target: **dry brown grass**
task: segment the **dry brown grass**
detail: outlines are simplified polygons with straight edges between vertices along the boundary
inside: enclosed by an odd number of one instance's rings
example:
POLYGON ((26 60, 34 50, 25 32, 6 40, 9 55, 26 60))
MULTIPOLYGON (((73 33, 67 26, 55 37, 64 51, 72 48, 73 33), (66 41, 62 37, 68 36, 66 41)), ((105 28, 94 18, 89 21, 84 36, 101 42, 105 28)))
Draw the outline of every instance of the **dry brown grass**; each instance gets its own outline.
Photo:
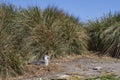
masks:
POLYGON ((25 72, 24 70, 25 74, 22 76, 20 76, 16 78, 11 78, 11 80, 26 79, 24 78, 38 77, 45 76, 50 74, 54 74, 62 71, 62 69, 59 65, 55 64, 52 64, 52 63, 48 66, 44 66, 30 65, 26 65, 25 68, 25 72))

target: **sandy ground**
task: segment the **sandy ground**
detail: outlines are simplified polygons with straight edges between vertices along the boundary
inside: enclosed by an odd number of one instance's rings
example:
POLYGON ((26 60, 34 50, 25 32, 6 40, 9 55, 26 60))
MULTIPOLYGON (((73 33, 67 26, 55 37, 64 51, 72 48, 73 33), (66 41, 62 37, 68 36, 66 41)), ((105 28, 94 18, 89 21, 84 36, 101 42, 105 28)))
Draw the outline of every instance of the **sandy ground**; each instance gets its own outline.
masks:
POLYGON ((68 56, 67 58, 63 58, 54 60, 51 61, 49 66, 47 67, 43 66, 41 67, 33 65, 31 65, 27 66, 28 68, 28 73, 21 79, 19 80, 36 80, 41 78, 46 80, 49 79, 57 77, 63 75, 76 75, 86 77, 84 78, 98 76, 106 74, 114 74, 120 76, 120 60, 111 58, 110 57, 106 57, 90 56, 77 56, 73 57, 75 56, 70 57, 68 56), (101 69, 99 70, 94 70, 93 68, 95 67, 101 67, 101 69), (29 67, 31 66, 31 68, 29 67))

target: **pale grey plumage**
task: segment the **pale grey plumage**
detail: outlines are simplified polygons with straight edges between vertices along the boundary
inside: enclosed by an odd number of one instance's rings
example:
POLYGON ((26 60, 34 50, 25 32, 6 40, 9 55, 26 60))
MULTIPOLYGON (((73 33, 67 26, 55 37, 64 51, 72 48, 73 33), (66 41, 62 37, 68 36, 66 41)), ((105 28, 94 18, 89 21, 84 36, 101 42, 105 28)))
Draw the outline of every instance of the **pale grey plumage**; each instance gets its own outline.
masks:
POLYGON ((49 62, 49 56, 48 55, 44 55, 44 59, 42 60, 35 61, 28 64, 40 65, 44 65, 48 66, 49 62))

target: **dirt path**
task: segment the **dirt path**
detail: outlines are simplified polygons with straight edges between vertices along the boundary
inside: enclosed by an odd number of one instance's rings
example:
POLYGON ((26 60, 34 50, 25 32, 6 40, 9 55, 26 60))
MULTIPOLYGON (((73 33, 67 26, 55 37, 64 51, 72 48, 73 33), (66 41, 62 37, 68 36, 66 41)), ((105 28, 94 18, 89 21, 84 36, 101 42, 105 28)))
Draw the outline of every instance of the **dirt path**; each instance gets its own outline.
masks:
POLYGON ((120 76, 120 60, 108 58, 88 57, 81 57, 79 58, 67 61, 59 60, 55 61, 51 61, 51 64, 55 64, 61 68, 61 71, 57 72, 51 73, 50 72, 45 75, 41 76, 31 77, 33 78, 22 79, 25 80, 33 80, 39 78, 46 79, 44 80, 56 77, 63 75, 77 75, 85 77, 90 77, 102 75, 112 73, 112 74, 116 74, 116 75, 120 76), (101 70, 96 70, 92 69, 95 67, 101 67, 101 70))

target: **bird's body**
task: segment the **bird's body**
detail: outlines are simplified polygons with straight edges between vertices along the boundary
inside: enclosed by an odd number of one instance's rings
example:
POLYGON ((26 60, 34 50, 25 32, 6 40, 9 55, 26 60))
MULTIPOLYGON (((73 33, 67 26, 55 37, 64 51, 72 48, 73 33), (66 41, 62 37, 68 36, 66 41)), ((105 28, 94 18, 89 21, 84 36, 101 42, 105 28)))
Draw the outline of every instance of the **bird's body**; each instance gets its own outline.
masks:
POLYGON ((44 55, 44 59, 42 60, 35 61, 30 63, 30 64, 39 65, 44 65, 48 66, 49 62, 49 56, 48 55, 44 55))
POLYGON ((37 61, 31 62, 31 64, 38 65, 44 65, 45 63, 45 61, 44 60, 41 60, 37 61))

